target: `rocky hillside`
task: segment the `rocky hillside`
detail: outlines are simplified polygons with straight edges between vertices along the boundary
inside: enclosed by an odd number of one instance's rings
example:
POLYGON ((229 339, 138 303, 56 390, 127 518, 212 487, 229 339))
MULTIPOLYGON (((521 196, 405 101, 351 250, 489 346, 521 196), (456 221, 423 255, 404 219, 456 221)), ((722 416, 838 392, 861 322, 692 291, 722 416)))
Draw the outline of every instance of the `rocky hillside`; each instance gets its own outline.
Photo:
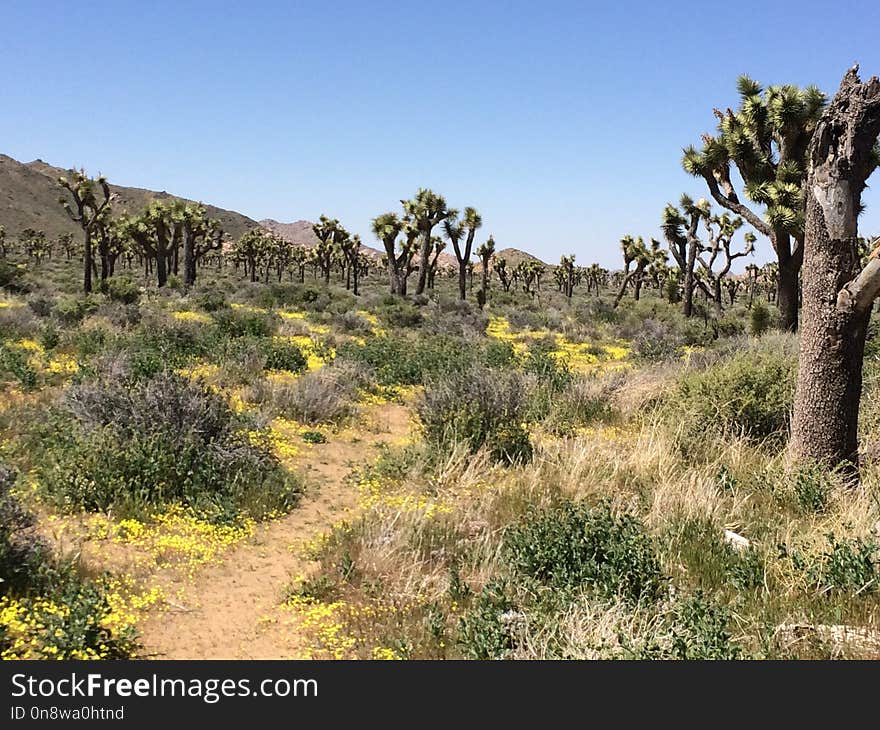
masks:
MULTIPOLYGON (((28 163, 23 163, 0 153, 0 225, 5 226, 8 235, 15 238, 22 229, 29 227, 44 231, 51 240, 65 232, 79 232, 78 228, 70 219, 58 201, 62 192, 56 183, 57 178, 70 172, 38 160, 28 163)), ((178 197, 164 191, 155 191, 111 184, 111 190, 118 195, 114 208, 119 211, 138 212, 153 199, 170 199, 178 197)), ((234 239, 257 225, 255 221, 237 212, 206 205, 209 215, 220 220, 225 231, 234 239)))

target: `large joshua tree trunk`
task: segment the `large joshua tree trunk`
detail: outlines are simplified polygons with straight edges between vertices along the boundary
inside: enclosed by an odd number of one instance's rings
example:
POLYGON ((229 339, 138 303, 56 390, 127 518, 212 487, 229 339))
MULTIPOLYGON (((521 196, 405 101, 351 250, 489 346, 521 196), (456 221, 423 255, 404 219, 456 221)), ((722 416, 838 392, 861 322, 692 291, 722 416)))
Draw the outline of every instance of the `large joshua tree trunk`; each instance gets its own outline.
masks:
POLYGON ((809 166, 806 187, 806 229, 803 271, 803 305, 801 321, 799 368, 793 420, 791 449, 795 457, 857 469, 857 430, 862 381, 862 365, 867 325, 874 299, 880 292, 880 262, 874 253, 860 272, 857 242, 857 217, 866 180, 872 169, 871 151, 880 132, 880 81, 875 77, 862 84, 856 67, 847 72, 838 91, 816 128, 807 156, 809 166))
MULTIPOLYGON (((782 329, 793 332, 797 331, 799 323, 799 276, 802 266, 804 248, 801 244, 796 255, 782 254, 778 255, 777 304, 780 314, 780 321, 782 329)), ((788 234, 783 233, 778 235, 788 238, 788 234)))
POLYGON ((194 286, 196 279, 196 271, 195 248, 194 235, 190 232, 184 232, 184 242, 183 246, 184 260, 184 282, 187 287, 194 286))

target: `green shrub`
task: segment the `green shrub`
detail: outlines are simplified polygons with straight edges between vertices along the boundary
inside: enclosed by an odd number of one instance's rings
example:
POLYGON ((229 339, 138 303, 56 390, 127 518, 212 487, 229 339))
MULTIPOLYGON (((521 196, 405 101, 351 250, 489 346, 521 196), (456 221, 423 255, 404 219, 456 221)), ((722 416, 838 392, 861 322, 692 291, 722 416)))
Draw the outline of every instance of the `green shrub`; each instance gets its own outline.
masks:
POLYGON ((675 563, 685 569, 684 577, 692 587, 708 592, 731 586, 738 591, 751 590, 763 584, 764 574, 764 564, 760 554, 753 548, 738 551, 723 539, 723 529, 709 520, 693 518, 679 523, 670 536, 671 553, 675 556, 675 563))
POLYGON ((827 547, 810 570, 821 592, 842 593, 874 593, 878 588, 878 546, 872 539, 854 538, 839 538, 830 533, 827 537, 827 547))
POLYGON ((0 576, 0 597, 5 601, 4 612, 15 617, 0 623, 0 655, 4 658, 39 659, 62 659, 85 658, 117 659, 130 657, 137 648, 135 637, 129 630, 114 635, 102 625, 110 611, 104 580, 90 580, 80 577, 74 564, 55 561, 48 547, 37 534, 33 515, 23 509, 10 492, 16 478, 11 470, 0 466, 0 576))
POLYGON ((820 513, 826 511, 831 491, 831 485, 827 474, 821 469, 814 467, 812 468, 803 468, 796 472, 793 488, 795 497, 800 508, 805 512, 820 513))
POLYGON ((483 360, 486 366, 494 368, 503 368, 515 365, 517 361, 516 353, 512 343, 502 340, 490 339, 485 348, 483 360))
POLYGON ((301 436, 304 442, 315 444, 322 444, 327 442, 327 438, 323 432, 315 430, 309 430, 302 432, 301 436))
POLYGON ((76 324, 97 308, 98 304, 94 299, 72 296, 67 296, 60 299, 56 302, 52 309, 52 315, 65 324, 76 324))
POLYGON ((506 659, 514 646, 514 639, 511 624, 515 616, 515 606, 506 595, 505 586, 502 582, 492 581, 474 598, 472 606, 460 619, 458 629, 458 643, 466 658, 478 660, 506 659))
POLYGON ((107 296, 113 301, 120 302, 126 304, 134 304, 139 301, 141 292, 137 284, 127 278, 121 277, 111 277, 104 282, 104 290, 107 296))
POLYGON ((374 371, 379 385, 420 385, 433 378, 437 378, 446 373, 467 369, 476 359, 475 349, 459 338, 436 336, 428 338, 413 338, 391 335, 369 338, 363 346, 350 342, 339 347, 339 357, 367 365, 374 371))
POLYGON ((214 287, 209 287, 193 296, 193 301, 202 309, 207 312, 215 312, 223 309, 227 307, 227 301, 225 293, 214 287))
POLYGON ((265 368, 275 370, 285 370, 297 373, 303 372, 307 366, 308 360, 300 348, 295 344, 287 340, 273 338, 264 341, 263 350, 265 354, 265 368))
POLYGON ((527 353, 522 362, 522 368, 524 372, 534 375, 540 385, 545 386, 552 392, 562 392, 571 384, 572 376, 571 372, 565 361, 542 349, 533 349, 527 353))
POLYGON ((4 576, 0 584, 0 597, 14 591, 20 593, 28 590, 41 563, 47 548, 35 530, 36 520, 32 513, 26 511, 11 493, 16 479, 15 473, 7 467, 0 465, 0 575, 4 576))
POLYGON ((5 259, 0 259, 0 288, 15 293, 28 293, 29 287, 25 281, 26 267, 21 264, 15 264, 5 259))
POLYGON ((749 333, 754 336, 760 336, 770 328, 771 318, 770 312, 766 305, 760 299, 754 302, 749 312, 749 333))
POLYGON ((682 445, 686 447, 705 441, 706 433, 742 435, 757 440, 772 438, 780 442, 784 438, 788 428, 790 410, 792 406, 796 366, 796 359, 792 353, 767 346, 741 350, 684 375, 666 399, 666 410, 672 422, 682 430, 682 445))
POLYGON ((27 303, 32 312, 39 317, 44 318, 50 315, 55 302, 53 298, 42 294, 30 297, 27 303))
POLYGON ((593 509, 581 503, 567 501, 556 507, 529 513, 524 520, 507 528, 503 538, 503 550, 507 563, 515 573, 534 579, 556 591, 567 592, 583 587, 594 590, 601 597, 635 602, 655 600, 661 596, 665 584, 654 542, 638 519, 630 515, 614 515, 605 503, 593 509))
POLYGON ((214 316, 217 326, 222 334, 231 337, 269 337, 276 331, 279 321, 277 315, 246 309, 223 309, 215 312, 214 316))
POLYGON ((5 375, 10 375, 16 379, 26 390, 31 390, 37 386, 37 373, 28 361, 28 357, 25 351, 5 345, 0 342, 0 376, 5 375))
POLYGON ((117 373, 71 387, 66 393, 51 442, 47 444, 42 480, 48 493, 61 503, 87 509, 142 515, 169 503, 182 503, 204 518, 217 521, 235 520, 242 512, 258 518, 274 509, 288 509, 296 503, 300 486, 287 475, 268 448, 247 435, 248 424, 230 410, 224 398, 207 387, 166 372, 145 380, 134 382, 117 373))
POLYGON ((740 658, 742 651, 733 641, 728 627, 731 621, 731 614, 729 610, 708 600, 700 591, 676 604, 675 621, 672 637, 670 658, 685 660, 731 660, 740 658))
POLYGON ((528 395, 523 378, 517 374, 475 367, 459 372, 450 373, 428 386, 416 408, 428 443, 439 448, 448 448, 459 442, 465 442, 473 454, 485 445, 497 461, 510 464, 531 461, 532 447, 523 422, 528 395))

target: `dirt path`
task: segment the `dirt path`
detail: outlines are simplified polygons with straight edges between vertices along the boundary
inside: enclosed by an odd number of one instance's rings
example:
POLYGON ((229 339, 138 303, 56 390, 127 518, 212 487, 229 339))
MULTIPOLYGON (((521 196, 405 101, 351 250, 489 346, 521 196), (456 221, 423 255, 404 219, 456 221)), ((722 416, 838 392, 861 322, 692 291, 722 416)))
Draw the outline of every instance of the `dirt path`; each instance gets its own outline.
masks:
POLYGON ((287 516, 259 526, 251 538, 229 550, 219 564, 207 565, 192 578, 171 575, 165 594, 179 596, 175 603, 149 617, 140 626, 145 655, 158 658, 181 659, 266 659, 296 658, 302 648, 295 627, 278 620, 278 608, 284 589, 293 576, 304 572, 307 564, 301 555, 301 546, 327 529, 331 524, 352 511, 357 501, 356 490, 344 482, 352 467, 375 457, 377 444, 391 442, 405 437, 409 430, 409 410, 404 406, 389 404, 368 409, 369 429, 348 430, 329 436, 327 443, 317 445, 303 456, 304 471, 310 486, 299 507, 287 516))

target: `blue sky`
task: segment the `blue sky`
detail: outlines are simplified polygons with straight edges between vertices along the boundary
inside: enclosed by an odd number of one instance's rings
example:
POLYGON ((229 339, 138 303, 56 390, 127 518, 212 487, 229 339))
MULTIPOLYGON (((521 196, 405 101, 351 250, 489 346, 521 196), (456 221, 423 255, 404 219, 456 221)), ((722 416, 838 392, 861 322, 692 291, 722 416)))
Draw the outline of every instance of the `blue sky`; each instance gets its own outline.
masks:
MULTIPOLYGON (((736 2, 728 6, 691 2, 384 2, 63 2, 4 0, 0 5, 2 83, 0 87, 0 151, 25 162, 38 157, 60 166, 81 166, 121 184, 160 189, 241 211, 252 217, 288 221, 332 214, 374 246, 368 221, 424 185, 444 194, 453 207, 476 206, 499 247, 515 246, 552 260, 573 251, 579 264, 618 265, 618 239, 625 234, 656 236, 662 206, 685 191, 699 197, 706 191, 680 169, 681 148, 715 127, 711 109, 736 104, 736 75, 745 72, 765 83, 815 83, 832 94, 848 66, 859 60, 863 76, 880 73, 880 2, 736 2)), ((880 192, 868 191, 862 232, 880 232, 880 192)), ((758 261, 769 259, 769 243, 759 241, 758 261)))

